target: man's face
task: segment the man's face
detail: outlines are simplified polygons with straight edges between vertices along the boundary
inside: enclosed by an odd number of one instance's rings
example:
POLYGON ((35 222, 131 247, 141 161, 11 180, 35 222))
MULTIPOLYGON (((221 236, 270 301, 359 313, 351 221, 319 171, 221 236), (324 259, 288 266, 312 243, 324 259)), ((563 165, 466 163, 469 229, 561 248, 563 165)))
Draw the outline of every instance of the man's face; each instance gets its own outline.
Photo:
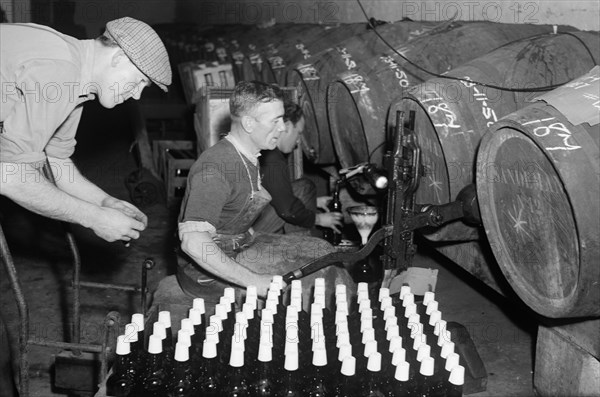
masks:
POLYGON ((274 101, 272 102, 262 103, 255 109, 254 116, 250 116, 254 121, 251 135, 251 139, 258 150, 273 150, 277 145, 278 140, 280 136, 285 130, 285 125, 283 121, 284 109, 282 101, 274 101))
POLYGON ((117 105, 122 103, 131 98, 138 100, 144 88, 150 85, 150 81, 130 60, 122 51, 118 51, 113 57, 111 62, 102 75, 98 94, 98 98, 101 104, 106 108, 112 108, 117 105))
POLYGON ((281 152, 287 154, 292 152, 297 146, 300 140, 300 136, 305 128, 305 120, 303 116, 295 125, 290 121, 285 122, 286 130, 281 136, 278 141, 278 147, 281 152))

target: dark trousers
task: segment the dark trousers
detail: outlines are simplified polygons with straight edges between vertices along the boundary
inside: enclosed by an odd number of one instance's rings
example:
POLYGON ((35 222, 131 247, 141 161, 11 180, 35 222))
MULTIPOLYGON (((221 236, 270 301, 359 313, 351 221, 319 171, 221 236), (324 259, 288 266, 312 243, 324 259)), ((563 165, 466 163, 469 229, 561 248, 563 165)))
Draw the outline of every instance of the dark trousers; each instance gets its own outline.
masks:
MULTIPOLYGON (((268 233, 303 234, 310 235, 312 230, 306 228, 288 223, 278 215, 274 207, 269 204, 263 211, 253 226, 253 230, 268 233)), ((293 194, 304 204, 306 208, 316 213, 316 199, 317 197, 315 184, 311 181, 307 179, 302 178, 291 182, 293 194)))
POLYGON ((11 352, 9 339, 6 327, 0 313, 0 397, 13 397, 17 396, 15 388, 14 381, 11 358, 11 352))

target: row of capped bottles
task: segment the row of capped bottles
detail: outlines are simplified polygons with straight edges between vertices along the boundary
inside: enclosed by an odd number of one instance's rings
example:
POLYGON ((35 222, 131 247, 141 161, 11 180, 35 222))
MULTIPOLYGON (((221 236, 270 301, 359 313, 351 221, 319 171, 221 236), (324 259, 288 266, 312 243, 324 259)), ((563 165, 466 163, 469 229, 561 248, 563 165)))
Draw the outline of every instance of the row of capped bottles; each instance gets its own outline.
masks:
POLYGON ((389 289, 381 288, 377 296, 370 296, 367 284, 359 283, 356 298, 346 290, 346 285, 336 285, 335 294, 326 294, 324 279, 315 279, 312 297, 303 297, 301 282, 294 279, 288 294, 283 293, 281 277, 273 277, 265 302, 258 299, 255 287, 249 286, 238 301, 234 288, 226 288, 212 314, 207 316, 203 299, 197 297, 175 336, 172 330, 170 313, 162 310, 149 331, 141 314, 134 314, 117 341, 117 357, 107 384, 107 395, 117 397, 276 396, 342 397, 381 396, 461 396, 464 379, 464 370, 433 293, 426 293, 421 302, 417 302, 409 287, 403 286, 399 294, 390 297, 389 289), (304 312, 303 303, 311 308, 304 312), (329 295, 333 304, 327 305, 329 295))

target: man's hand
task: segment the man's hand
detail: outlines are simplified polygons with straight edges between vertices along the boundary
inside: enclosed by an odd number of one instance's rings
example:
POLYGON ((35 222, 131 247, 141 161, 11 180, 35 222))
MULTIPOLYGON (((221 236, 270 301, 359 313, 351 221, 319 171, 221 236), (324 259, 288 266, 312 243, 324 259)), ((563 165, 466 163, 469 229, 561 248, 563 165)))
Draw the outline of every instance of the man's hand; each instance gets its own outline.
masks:
POLYGON ((328 204, 332 199, 332 197, 330 196, 320 196, 322 197, 317 197, 317 208, 324 210, 325 212, 329 212, 328 204))
POLYGON ((325 227, 333 229, 336 233, 341 233, 340 229, 343 225, 343 214, 336 212, 328 212, 324 213, 316 213, 315 224, 318 226, 325 227))
POLYGON ((113 197, 106 197, 102 202, 102 207, 115 209, 128 216, 144 224, 144 229, 147 225, 147 216, 136 207, 130 203, 122 200, 117 199, 113 197))
POLYGON ((137 220, 120 210, 107 207, 100 207, 98 215, 90 227, 98 237, 110 242, 119 240, 126 241, 139 238, 140 234, 146 227, 147 220, 144 214, 143 218, 144 222, 137 220))

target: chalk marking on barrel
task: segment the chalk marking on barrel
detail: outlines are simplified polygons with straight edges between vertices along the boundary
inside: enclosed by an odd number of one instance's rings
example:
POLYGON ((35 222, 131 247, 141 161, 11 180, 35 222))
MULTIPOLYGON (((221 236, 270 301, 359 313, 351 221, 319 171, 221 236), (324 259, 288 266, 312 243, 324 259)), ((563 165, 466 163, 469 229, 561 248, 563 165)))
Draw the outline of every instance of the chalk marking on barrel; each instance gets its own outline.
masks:
POLYGON ((553 131, 558 137, 562 138, 564 146, 546 147, 546 150, 550 151, 559 150, 573 150, 580 149, 582 146, 575 145, 568 142, 571 137, 572 139, 572 134, 570 131, 563 123, 558 122, 552 124, 548 126, 540 126, 535 128, 533 132, 538 137, 544 137, 548 136, 553 131))
POLYGON ((434 179, 432 175, 429 175, 428 178, 431 182, 428 187, 433 187, 434 192, 438 203, 442 203, 441 202, 440 192, 442 191, 442 185, 441 181, 438 181, 434 179))
MULTIPOLYGON (((508 214, 511 219, 514 223, 513 227, 517 234, 521 234, 521 232, 525 233, 529 238, 533 237, 525 230, 524 226, 527 225, 527 222, 521 219, 523 215, 523 207, 521 202, 518 210, 515 205, 512 206, 516 215, 513 215, 509 209, 508 214)), ((520 201, 519 197, 516 198, 520 201)))

